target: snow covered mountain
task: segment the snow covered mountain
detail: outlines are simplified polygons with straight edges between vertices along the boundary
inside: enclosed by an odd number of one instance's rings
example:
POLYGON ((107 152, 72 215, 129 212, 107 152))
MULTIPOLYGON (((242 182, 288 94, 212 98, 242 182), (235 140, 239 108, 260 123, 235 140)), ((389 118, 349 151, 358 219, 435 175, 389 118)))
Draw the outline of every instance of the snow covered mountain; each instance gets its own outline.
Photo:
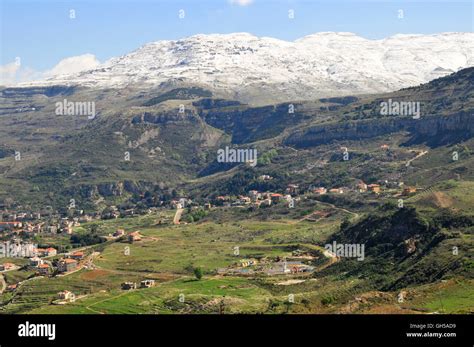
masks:
POLYGON ((113 58, 94 69, 71 75, 59 75, 44 81, 39 81, 21 84, 25 86, 52 84, 81 85, 101 88, 135 86, 149 87, 169 83, 177 84, 184 83, 203 86, 215 91, 225 92, 233 97, 250 102, 257 94, 260 99, 276 101, 317 97, 393 91, 405 87, 414 86, 474 65, 474 33, 446 33, 431 35, 396 35, 382 40, 369 40, 350 33, 323 32, 304 37, 293 42, 264 37, 257 37, 247 33, 198 35, 175 41, 159 41, 150 43, 124 56, 113 58))

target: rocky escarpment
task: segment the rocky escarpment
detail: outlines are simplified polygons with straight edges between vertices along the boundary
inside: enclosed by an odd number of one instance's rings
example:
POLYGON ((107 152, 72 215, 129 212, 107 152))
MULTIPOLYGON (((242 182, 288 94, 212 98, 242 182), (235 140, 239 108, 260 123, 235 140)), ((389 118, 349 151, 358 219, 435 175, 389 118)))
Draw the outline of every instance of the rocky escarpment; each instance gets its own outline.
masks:
POLYGON ((305 148, 330 143, 334 141, 343 141, 362 140, 393 133, 405 131, 409 133, 410 137, 406 144, 424 143, 432 147, 456 143, 471 138, 474 134, 474 114, 467 111, 463 111, 447 116, 428 116, 418 119, 414 119, 410 117, 391 117, 353 121, 348 121, 322 125, 318 125, 299 131, 294 132, 285 139, 284 144, 300 148, 305 148))
MULTIPOLYGON (((246 108, 238 108, 233 110, 223 109, 213 109, 199 113, 205 122, 214 127, 224 131, 232 136, 232 143, 239 144, 248 143, 271 138, 279 135, 287 128, 296 125, 310 116, 297 112, 289 113, 289 104, 279 104, 269 106, 246 108)), ((292 107, 296 110, 298 105, 294 104, 292 107)))
POLYGON ((187 112, 180 113, 178 112, 171 113, 173 112, 143 112, 142 114, 134 116, 131 120, 132 124, 140 124, 144 123, 153 124, 159 124, 178 123, 192 121, 196 121, 198 120, 191 114, 187 112))
POLYGON ((86 199, 101 197, 118 197, 127 193, 132 194, 140 194, 154 187, 154 183, 140 181, 136 182, 134 181, 127 180, 123 181, 110 182, 95 184, 83 184, 75 186, 65 190, 65 194, 72 196, 80 197, 86 199))
POLYGON ((48 97, 52 97, 60 95, 64 96, 68 96, 73 94, 79 87, 56 85, 50 86, 37 87, 25 88, 5 88, 0 90, 0 95, 3 97, 17 97, 21 96, 23 97, 27 97, 35 95, 43 95, 48 97))

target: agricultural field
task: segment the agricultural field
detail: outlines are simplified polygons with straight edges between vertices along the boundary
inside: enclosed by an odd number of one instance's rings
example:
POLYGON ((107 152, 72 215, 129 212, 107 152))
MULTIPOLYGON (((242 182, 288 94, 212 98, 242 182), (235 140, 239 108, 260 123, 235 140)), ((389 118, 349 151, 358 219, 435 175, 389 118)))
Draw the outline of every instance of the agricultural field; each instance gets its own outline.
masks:
MULTIPOLYGON (((176 225, 155 223, 163 216, 161 212, 154 215, 87 223, 76 229, 78 234, 93 227, 106 236, 119 227, 140 232, 141 240, 131 243, 122 238, 84 247, 86 253, 93 254, 92 261, 86 266, 72 273, 49 278, 33 276, 31 272, 19 270, 4 274, 7 283, 21 283, 14 293, 2 293, 2 313, 81 314, 124 313, 138 314, 225 313, 414 313, 438 312, 455 313, 469 312, 473 306, 471 292, 472 280, 460 275, 438 284, 420 284, 394 290, 380 291, 370 280, 342 271, 329 271, 337 260, 324 253, 324 242, 339 229, 340 220, 330 217, 319 220, 307 220, 297 217, 298 211, 290 219, 266 220, 229 218, 240 213, 238 209, 214 209, 200 222, 176 225), (267 270, 281 263, 282 259, 301 260, 315 269, 311 273, 269 274, 259 270, 259 264, 265 264, 267 270), (54 304, 58 291, 69 290, 76 295, 76 301, 61 305, 54 304), (125 282, 138 283, 143 280, 155 280, 154 287, 123 290, 120 285, 125 282), (226 270, 241 269, 240 262, 248 259, 256 259, 257 265, 246 268, 256 270, 251 275, 244 272, 237 274, 226 270), (407 291, 404 302, 398 302, 398 294, 407 291), (203 277, 197 278, 194 269, 200 269, 203 277)), ((446 247, 433 250, 433 257, 442 259, 446 251, 446 247)), ((340 212, 355 224, 363 217, 340 212)), ((316 201, 313 206, 317 211, 322 206, 316 201)), ((424 260, 429 263, 431 258, 424 260)))
POLYGON ((56 255, 41 256, 45 264, 30 265, 27 259, 11 261, 20 267, 3 271, 1 275, 0 313, 425 313, 462 313, 474 311, 472 284, 474 277, 474 163, 471 121, 473 68, 418 86, 389 93, 295 101, 296 112, 289 118, 287 103, 259 107, 216 96, 205 89, 188 86, 136 94, 134 88, 118 94, 107 90, 57 88, 30 90, 27 97, 19 90, 3 90, 9 108, 62 100, 67 93, 100 101, 101 116, 97 122, 77 121, 68 116, 52 121, 47 106, 40 112, 23 114, 24 128, 2 132, 6 145, 0 147, 0 201, 5 211, 2 239, 36 243, 40 249, 54 248, 56 255), (377 111, 382 99, 398 99, 417 97, 431 113, 418 120, 400 115, 390 118, 377 111), (215 154, 224 147, 257 150, 260 156, 256 162, 220 162, 215 154), (29 151, 17 141, 18 137, 37 138, 40 145, 29 151), (77 257, 71 269, 60 268, 62 258, 77 257), (61 291, 74 293, 75 300, 57 302, 61 291), (48 128, 40 142, 37 132, 38 121, 48 128), (14 224, 19 215, 27 221, 25 227, 14 224), (22 161, 15 160, 15 149, 25 153, 22 161), (175 113, 181 102, 189 113, 175 113), (337 245, 345 247, 342 253, 335 252, 337 245), (105 103, 115 106, 105 110, 105 103))

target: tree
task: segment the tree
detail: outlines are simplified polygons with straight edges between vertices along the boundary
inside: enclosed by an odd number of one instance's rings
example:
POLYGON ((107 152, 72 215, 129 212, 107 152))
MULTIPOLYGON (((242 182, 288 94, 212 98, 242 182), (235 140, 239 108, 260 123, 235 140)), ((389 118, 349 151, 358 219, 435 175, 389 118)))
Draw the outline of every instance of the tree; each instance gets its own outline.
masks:
POLYGON ((345 219, 341 222, 340 229, 342 231, 347 230, 350 226, 351 225, 350 221, 346 218, 343 218, 345 219))
POLYGON ((201 279, 203 275, 202 269, 200 268, 194 268, 194 270, 193 271, 195 276, 197 280, 201 280, 201 279))

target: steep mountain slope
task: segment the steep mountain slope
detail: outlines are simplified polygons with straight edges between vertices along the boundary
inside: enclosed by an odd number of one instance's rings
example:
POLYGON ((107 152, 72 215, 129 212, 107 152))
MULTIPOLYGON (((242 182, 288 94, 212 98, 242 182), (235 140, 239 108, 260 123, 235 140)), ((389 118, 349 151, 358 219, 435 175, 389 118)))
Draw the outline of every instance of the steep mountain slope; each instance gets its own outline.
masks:
POLYGON ((398 35, 380 40, 369 40, 350 33, 323 32, 307 36, 293 42, 264 37, 259 38, 246 33, 198 35, 175 41, 160 41, 147 44, 133 52, 120 57, 111 59, 95 69, 72 75, 57 76, 49 80, 25 84, 23 86, 61 84, 100 87, 123 87, 132 85, 153 86, 168 84, 192 83, 214 91, 221 91, 231 98, 246 102, 265 103, 289 100, 301 100, 325 96, 386 92, 417 85, 462 69, 474 65, 474 33, 447 33, 432 35, 398 35))
POLYGON ((393 93, 381 94, 375 96, 363 97, 347 106, 339 105, 336 112, 342 116, 329 123, 319 124, 296 131, 287 138, 284 143, 298 147, 307 147, 330 142, 336 140, 353 140, 369 138, 402 131, 406 131, 413 135, 406 144, 415 144, 426 143, 432 146, 436 146, 456 143, 471 138, 474 133, 474 126, 472 110, 474 109, 474 68, 467 68, 449 76, 437 79, 421 86, 404 89, 393 93), (381 115, 381 103, 390 101, 397 103, 410 102, 419 103, 420 119, 415 119, 410 115, 381 115))
POLYGON ((474 224, 474 218, 452 213, 445 210, 432 216, 419 214, 415 209, 410 207, 375 213, 355 224, 343 223, 340 230, 329 238, 328 243, 336 242, 342 244, 365 244, 366 261, 360 262, 346 259, 327 270, 327 273, 344 273, 348 276, 356 275, 372 279, 379 289, 390 290, 403 288, 407 286, 433 282, 444 278, 448 278, 455 273, 462 274, 467 277, 472 277, 471 269, 473 261, 472 253, 468 251, 474 246, 470 230, 474 224), (455 246, 456 252, 452 253, 455 246))
POLYGON ((283 189, 290 181, 300 183, 305 187, 311 184, 338 185, 350 184, 358 179, 373 180, 402 174, 411 182, 425 182, 424 177, 435 177, 443 168, 443 179, 454 179, 459 173, 468 178, 473 164, 469 150, 457 149, 462 159, 453 163, 450 153, 459 145, 468 148, 473 135, 472 122, 474 68, 469 68, 419 87, 402 90, 394 93, 369 96, 330 98, 294 103, 294 113, 289 113, 290 103, 255 107, 215 96, 210 91, 193 86, 170 89, 110 89, 53 87, 9 88, 1 90, 0 127, 0 168, 1 198, 64 206, 70 197, 79 200, 89 208, 94 208, 94 202, 117 199, 124 200, 151 190, 164 193, 173 187, 203 197, 217 193, 242 193, 253 187, 266 188, 255 180, 259 175, 268 174, 278 178, 268 189, 283 189), (256 168, 216 163, 217 150, 225 146, 257 148, 260 160, 256 168), (380 101, 390 99, 397 100, 419 100, 429 113, 416 120, 406 116, 379 116, 380 101), (91 120, 84 116, 55 115, 55 103, 65 100, 96 100, 97 117, 91 120), (405 165, 426 144, 433 149, 409 167, 405 165), (350 147, 351 161, 341 163, 341 146, 350 147), (391 144, 391 151, 381 151, 380 146, 385 143, 391 144), (21 152, 21 160, 15 161, 15 152, 21 152))
MULTIPOLYGON (((280 189, 284 189, 286 184, 295 182, 304 187, 315 186, 341 186, 354 184, 357 180, 373 182, 379 179, 401 180, 408 184, 419 184, 427 187, 445 180, 460 178, 473 179, 474 160, 470 150, 473 142, 474 68, 469 68, 419 87, 402 90, 394 93, 356 98, 335 98, 309 102, 295 103, 295 114, 288 114, 288 105, 284 104, 262 109, 258 116, 251 116, 253 109, 244 110, 240 107, 227 107, 225 111, 205 110, 201 113, 208 123, 228 133, 234 143, 257 148, 262 155, 274 148, 279 153, 268 163, 242 171, 224 172, 207 180, 203 178, 198 190, 209 194, 214 191, 239 194, 253 188, 263 189, 265 185, 258 181, 258 176, 266 174, 279 178, 270 184, 273 190, 278 181, 280 189), (420 101, 422 111, 420 119, 402 115, 384 116, 380 115, 380 103, 390 99, 397 101, 420 101), (350 160, 343 162, 341 147, 346 147, 350 153, 350 160), (461 160, 453 161, 453 152, 457 152, 461 160), (281 124, 285 124, 284 129, 279 129, 281 124), (382 150, 382 145, 391 149, 382 150)), ((219 166, 224 171, 230 168, 219 166)))

